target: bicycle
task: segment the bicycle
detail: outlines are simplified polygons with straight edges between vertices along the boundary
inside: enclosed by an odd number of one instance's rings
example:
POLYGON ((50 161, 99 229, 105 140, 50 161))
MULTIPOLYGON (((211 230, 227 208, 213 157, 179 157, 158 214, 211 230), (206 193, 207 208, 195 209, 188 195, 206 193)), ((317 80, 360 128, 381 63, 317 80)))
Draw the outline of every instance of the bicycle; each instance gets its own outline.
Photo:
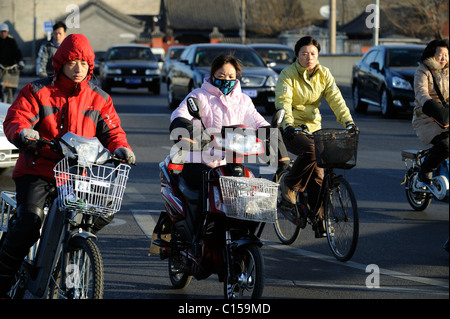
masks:
MULTIPOLYGON (((307 193, 297 192, 297 204, 293 205, 283 200, 280 187, 278 193, 277 214, 274 227, 277 236, 283 244, 290 245, 296 241, 301 231, 307 224, 311 224, 317 238, 326 236, 331 250, 336 259, 343 262, 349 260, 353 255, 356 249, 359 233, 359 221, 357 203, 353 190, 347 180, 341 175, 335 173, 334 169, 350 169, 356 165, 357 150, 359 131, 354 131, 330 129, 324 129, 311 133, 305 128, 299 128, 297 132, 314 138, 317 165, 325 169, 323 181, 316 206, 312 209, 308 203, 307 193), (323 216, 319 213, 323 206, 323 216)), ((292 161, 289 168, 275 175, 273 181, 280 184, 283 177, 292 166, 292 161)))
MULTIPOLYGON (((100 250, 93 240, 97 238, 93 231, 95 224, 99 218, 110 220, 120 208, 128 177, 130 166, 123 163, 106 149, 102 145, 97 138, 86 138, 68 132, 62 138, 49 141, 40 138, 38 144, 48 144, 52 150, 66 155, 54 168, 56 186, 51 189, 44 208, 45 217, 41 229, 41 237, 31 248, 15 277, 15 282, 8 294, 11 299, 22 299, 27 291, 37 298, 62 299, 101 299, 103 295, 103 264, 100 250), (103 165, 107 163, 115 163, 116 167, 103 165)), ((3 191, 1 195, 0 228, 0 244, 16 214, 16 204, 15 193, 3 191)))
POLYGON ((8 104, 12 103, 14 99, 14 95, 18 86, 20 73, 19 65, 15 64, 11 66, 5 66, 0 63, 0 97, 3 102, 8 104))

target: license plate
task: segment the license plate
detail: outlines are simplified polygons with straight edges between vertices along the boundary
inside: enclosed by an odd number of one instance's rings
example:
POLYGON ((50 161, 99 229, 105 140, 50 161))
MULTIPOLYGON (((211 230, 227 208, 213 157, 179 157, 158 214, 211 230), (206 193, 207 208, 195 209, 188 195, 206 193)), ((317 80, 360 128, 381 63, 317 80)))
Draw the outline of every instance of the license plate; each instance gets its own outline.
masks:
POLYGON ((257 90, 253 89, 242 89, 242 92, 246 94, 250 97, 252 98, 256 98, 258 94, 257 90))
POLYGON ((141 79, 139 78, 127 78, 129 79, 125 79, 125 83, 130 84, 139 84, 141 83, 141 79))

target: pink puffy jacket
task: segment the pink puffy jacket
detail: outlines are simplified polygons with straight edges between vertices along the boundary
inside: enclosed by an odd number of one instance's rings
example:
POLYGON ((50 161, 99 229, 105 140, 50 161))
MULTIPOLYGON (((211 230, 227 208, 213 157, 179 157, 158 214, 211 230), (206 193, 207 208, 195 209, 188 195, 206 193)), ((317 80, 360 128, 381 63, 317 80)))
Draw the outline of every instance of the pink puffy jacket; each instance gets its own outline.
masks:
MULTIPOLYGON (((207 129, 211 132, 220 132, 223 126, 240 125, 244 125, 256 129, 261 127, 270 125, 256 109, 250 97, 242 92, 239 80, 237 80, 233 90, 230 94, 225 95, 216 87, 209 82, 209 78, 205 78, 201 88, 196 89, 189 93, 176 110, 171 114, 171 122, 176 118, 181 117, 192 121, 193 117, 189 113, 187 108, 186 101, 188 97, 194 97, 198 99, 202 108, 202 119, 207 129)), ((216 161, 210 162, 202 157, 201 162, 212 166, 223 165, 222 161, 218 162, 216 161)), ((193 124, 197 126, 201 125, 199 121, 193 121, 193 124)), ((193 162, 198 162, 201 160, 197 158, 193 162)), ((189 161, 193 161, 192 156, 189 161)))

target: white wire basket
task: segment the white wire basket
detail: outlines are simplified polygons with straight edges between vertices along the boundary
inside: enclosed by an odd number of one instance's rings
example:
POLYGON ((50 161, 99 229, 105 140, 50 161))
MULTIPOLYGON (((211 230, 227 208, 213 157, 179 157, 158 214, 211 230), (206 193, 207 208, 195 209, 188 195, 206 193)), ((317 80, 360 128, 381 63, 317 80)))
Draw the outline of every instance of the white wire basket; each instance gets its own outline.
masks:
POLYGON ((259 222, 267 222, 271 223, 275 222, 275 216, 277 208, 277 200, 278 184, 263 178, 253 178, 237 177, 221 176, 219 181, 225 208, 225 213, 228 217, 259 222))
POLYGON ((130 165, 121 164, 116 167, 92 164, 84 165, 77 164, 70 166, 67 156, 55 165, 54 171, 60 204, 60 208, 73 209, 83 213, 100 216, 109 216, 120 210, 130 169, 130 165))

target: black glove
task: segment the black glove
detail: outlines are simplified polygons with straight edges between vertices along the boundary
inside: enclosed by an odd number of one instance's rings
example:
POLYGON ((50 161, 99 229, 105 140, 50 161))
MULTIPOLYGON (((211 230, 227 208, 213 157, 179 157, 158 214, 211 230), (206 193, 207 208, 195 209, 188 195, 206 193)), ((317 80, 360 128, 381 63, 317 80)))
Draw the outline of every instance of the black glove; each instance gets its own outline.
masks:
POLYGON ((283 136, 288 140, 292 140, 297 134, 294 127, 290 125, 283 130, 283 136))
POLYGON ((429 116, 443 129, 448 128, 449 122, 449 108, 448 106, 446 107, 440 103, 432 99, 426 101, 423 106, 422 109, 423 113, 429 116))

